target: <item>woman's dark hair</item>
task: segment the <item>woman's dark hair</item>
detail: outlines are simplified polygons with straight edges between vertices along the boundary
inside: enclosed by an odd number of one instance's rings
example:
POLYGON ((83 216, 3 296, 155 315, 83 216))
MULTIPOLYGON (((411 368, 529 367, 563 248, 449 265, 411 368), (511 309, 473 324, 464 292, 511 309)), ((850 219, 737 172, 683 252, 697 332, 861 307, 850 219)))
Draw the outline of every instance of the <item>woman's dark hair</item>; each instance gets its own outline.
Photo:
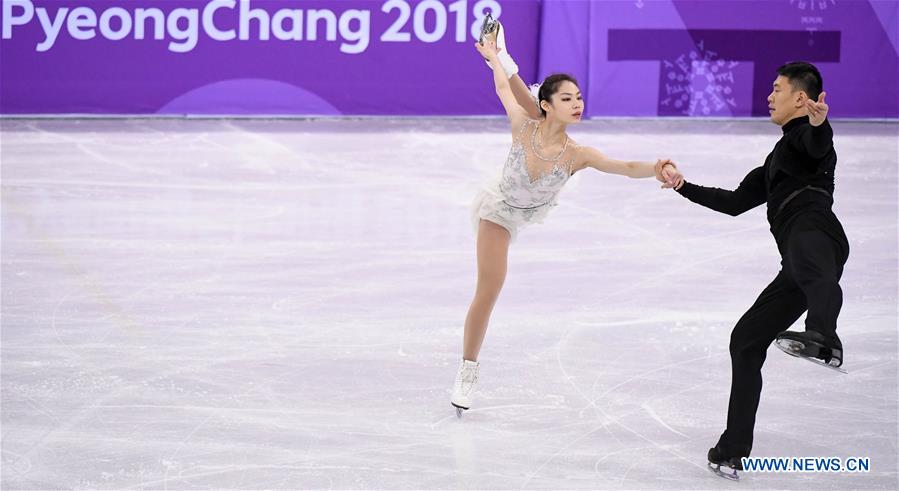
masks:
POLYGON ((799 90, 804 91, 811 100, 816 101, 823 88, 823 81, 819 71, 814 65, 806 62, 799 61, 785 64, 776 69, 778 74, 787 78, 794 90, 799 90))
POLYGON ((538 97, 537 104, 540 111, 545 118, 546 113, 540 104, 541 101, 545 100, 551 104, 551 97, 558 92, 562 83, 566 81, 573 82, 577 87, 578 83, 574 77, 568 74, 562 73, 558 73, 547 76, 542 83, 538 92, 538 97))

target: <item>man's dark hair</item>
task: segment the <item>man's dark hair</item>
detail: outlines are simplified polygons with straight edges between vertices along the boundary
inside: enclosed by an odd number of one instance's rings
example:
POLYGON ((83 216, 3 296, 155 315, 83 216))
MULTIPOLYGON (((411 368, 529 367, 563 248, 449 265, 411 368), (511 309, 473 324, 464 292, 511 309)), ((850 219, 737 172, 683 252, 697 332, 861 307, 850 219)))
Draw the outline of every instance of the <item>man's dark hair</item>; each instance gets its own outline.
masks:
POLYGON ((823 88, 823 81, 820 73, 815 66, 807 62, 798 61, 784 64, 777 69, 777 74, 788 78, 793 89, 804 91, 811 100, 816 101, 823 88))

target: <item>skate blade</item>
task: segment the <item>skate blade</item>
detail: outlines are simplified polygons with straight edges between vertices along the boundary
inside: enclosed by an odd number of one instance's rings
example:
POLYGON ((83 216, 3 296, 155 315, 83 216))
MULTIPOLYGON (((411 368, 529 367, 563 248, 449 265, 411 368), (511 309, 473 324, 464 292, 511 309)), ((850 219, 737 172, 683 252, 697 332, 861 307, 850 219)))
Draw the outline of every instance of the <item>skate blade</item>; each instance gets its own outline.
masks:
POLYGON ((497 30, 498 22, 492 17, 492 13, 488 12, 484 18, 480 31, 479 44, 484 45, 485 39, 489 41, 495 41, 498 34, 497 30))
POLYGON ((455 410, 457 418, 461 418, 464 411, 469 409, 468 408, 464 408, 451 403, 455 410))
POLYGON ((810 362, 824 367, 838 372, 844 374, 848 374, 848 371, 840 367, 837 367, 829 364, 820 359, 807 357, 800 355, 796 357, 806 360, 810 362))
POLYGON ((721 469, 721 465, 710 462, 708 464, 708 469, 714 474, 722 478, 733 481, 739 481, 740 478, 738 474, 736 469, 731 469, 725 466, 725 469, 729 469, 733 472, 729 473, 723 472, 721 469))
POLYGON ((779 339, 774 342, 776 346, 789 355, 793 356, 841 373, 848 374, 848 371, 842 368, 831 365, 817 358, 811 357, 803 353, 805 347, 803 343, 797 341, 784 339, 779 339))

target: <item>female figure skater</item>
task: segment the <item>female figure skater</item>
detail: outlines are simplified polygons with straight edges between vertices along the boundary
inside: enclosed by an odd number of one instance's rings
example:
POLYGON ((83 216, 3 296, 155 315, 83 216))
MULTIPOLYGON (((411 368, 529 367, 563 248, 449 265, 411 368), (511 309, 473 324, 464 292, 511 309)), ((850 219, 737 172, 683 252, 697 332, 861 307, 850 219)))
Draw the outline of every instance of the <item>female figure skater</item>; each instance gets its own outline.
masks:
POLYGON ((565 74, 549 75, 540 87, 535 102, 522 80, 517 75, 517 66, 501 48, 504 43, 501 30, 497 41, 488 40, 474 45, 493 70, 495 88, 511 124, 512 146, 503 168, 501 180, 489 189, 481 192, 475 201, 474 214, 477 230, 477 254, 478 274, 476 291, 465 321, 462 362, 455 380, 451 402, 459 415, 471 407, 479 369, 478 356, 486 331, 489 318, 506 276, 508 247, 520 227, 541 221, 556 202, 558 193, 572 174, 587 168, 637 178, 656 177, 665 189, 679 184, 681 177, 674 164, 668 160, 660 160, 655 163, 617 160, 610 158, 593 148, 579 145, 566 134, 566 126, 580 121, 584 106, 576 80, 565 74))

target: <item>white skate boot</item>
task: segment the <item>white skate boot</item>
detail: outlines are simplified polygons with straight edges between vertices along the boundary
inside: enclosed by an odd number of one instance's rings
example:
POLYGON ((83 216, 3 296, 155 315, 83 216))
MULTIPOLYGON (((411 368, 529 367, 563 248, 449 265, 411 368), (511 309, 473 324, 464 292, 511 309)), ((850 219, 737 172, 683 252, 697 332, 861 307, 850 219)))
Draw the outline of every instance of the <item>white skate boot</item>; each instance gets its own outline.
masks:
POLYGON ((456 377, 452 393, 451 403, 456 409, 457 417, 461 417, 463 410, 468 410, 471 406, 474 391, 478 381, 479 369, 479 362, 467 360, 463 359, 456 377))
MULTIPOLYGON (((483 45, 485 41, 495 41, 498 49, 498 58, 507 78, 511 78, 518 73, 519 67, 507 50, 506 45, 503 26, 498 20, 494 20, 490 14, 488 13, 481 28, 481 34, 479 42, 483 45)), ((491 62, 485 60, 488 66, 492 68, 491 62)))

